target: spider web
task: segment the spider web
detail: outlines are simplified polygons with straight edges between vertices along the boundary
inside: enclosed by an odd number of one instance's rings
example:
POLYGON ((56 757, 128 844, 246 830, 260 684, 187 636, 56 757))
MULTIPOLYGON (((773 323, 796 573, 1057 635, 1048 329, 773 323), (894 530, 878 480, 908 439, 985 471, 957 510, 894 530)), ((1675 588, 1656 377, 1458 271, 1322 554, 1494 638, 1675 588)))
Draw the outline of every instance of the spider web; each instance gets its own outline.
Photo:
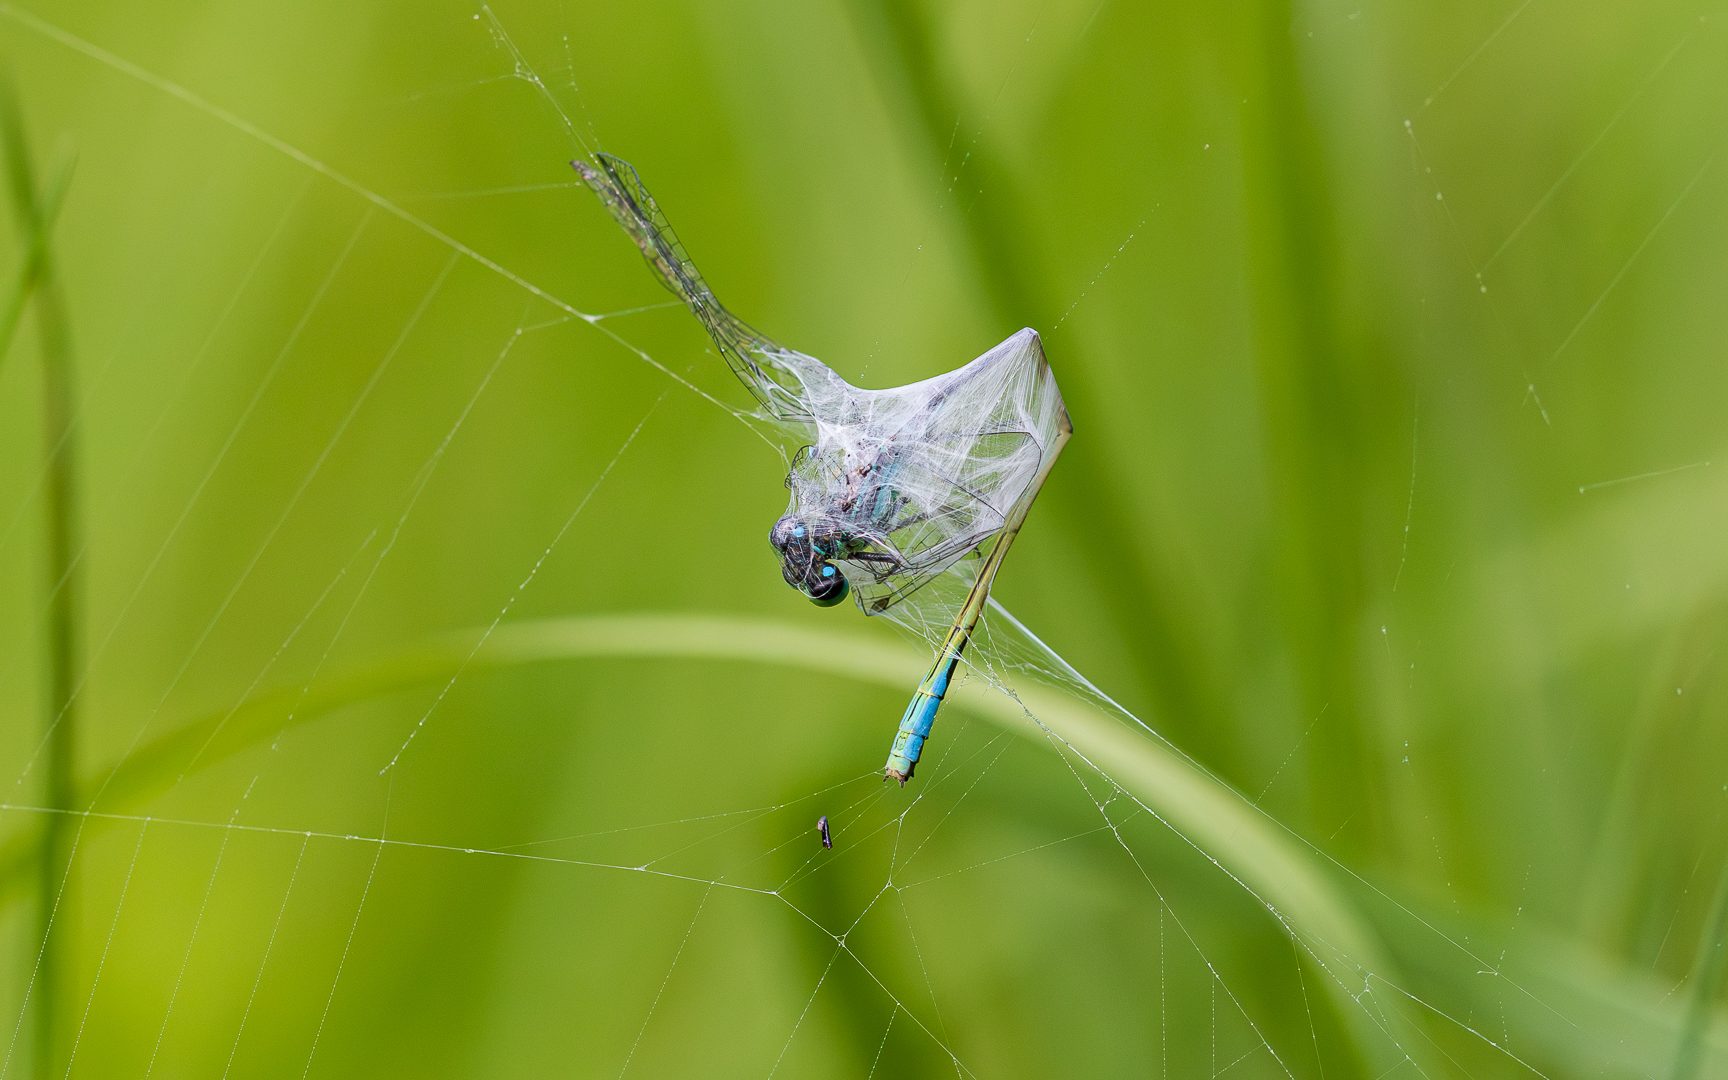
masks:
MULTIPOLYGON (((78 83, 222 165, 207 176, 154 159, 128 212, 152 211, 155 279, 124 290, 93 358, 80 432, 93 443, 88 644, 71 716, 90 718, 88 784, 70 811, 43 806, 40 725, 10 724, 6 754, 18 780, 0 818, 14 847, 56 817, 70 828, 70 867, 52 889, 46 938, 21 899, 10 903, 5 1077, 35 1065, 44 999, 51 999, 53 1061, 63 1075, 308 1075, 338 1072, 987 1076, 1097 1070, 1180 1076, 1643 1075, 1667 1067, 1718 862, 1721 805, 1689 834, 1666 892, 1644 903, 1663 931, 1630 952, 1650 973, 1625 978, 1524 917, 1527 892, 1554 886, 1535 854, 1513 868, 1492 912, 1474 910, 1432 809, 1450 764, 1419 732, 1392 773, 1427 875, 1350 869, 1324 831, 1285 825, 1278 789, 1313 756, 1332 703, 1299 717, 1240 796, 1168 732, 1120 704, 997 605, 912 788, 884 787, 878 764, 905 693, 857 675, 709 661, 747 652, 739 641, 680 662, 551 648, 556 633, 617 641, 673 625, 568 615, 638 610, 631 579, 706 611, 763 611, 754 579, 781 588, 765 553, 679 529, 691 520, 773 520, 784 461, 736 403, 742 399, 583 200, 551 176, 615 121, 565 38, 471 11, 473 72, 406 95, 435 120, 482 108, 547 168, 498 182, 388 194, 283 137, 281 102, 196 93, 108 38, 7 6, 8 35, 37 69, 79 62, 78 83), (463 206, 546 197, 549 216, 594 224, 554 248, 512 237, 470 246, 463 206), (245 237, 183 326, 159 313, 199 254, 185 234, 245 237), (175 360, 161 388, 142 393, 124 360, 141 339, 175 360), (233 189, 281 209, 258 221, 215 197, 233 189), (675 491, 673 507, 631 493, 675 491)), ((1569 162, 1503 229, 1456 209, 1443 116, 1539 10, 1523 4, 1487 19, 1407 120, 1378 130, 1383 156, 1405 155, 1415 225, 1447 306, 1479 302, 1502 382, 1534 431, 1584 407, 1546 390, 1694 201, 1719 188, 1714 145, 1700 142, 1626 242, 1605 244, 1574 318, 1537 351, 1515 337, 1520 236, 1551 226, 1543 215, 1657 92, 1721 54, 1708 23, 1650 22, 1651 48, 1569 162)), ((1445 569, 1420 530, 1431 429, 1413 406, 1398 463, 1394 589, 1434 588, 1445 569)), ((1099 34, 1108 6, 1017 22, 979 129, 1043 77, 1038 36, 1099 34)), ((1110 277, 1151 208, 1102 241, 1058 310, 1071 333, 1109 323, 1110 277)), ((32 718, 36 594, 12 585, 28 615, 0 658, 9 715, 32 718)), ((1388 601, 1377 677, 1410 694, 1424 648, 1388 601)), ((1710 637, 1683 634, 1653 678, 1709 700, 1710 637)), ((988 190, 958 125, 942 173, 961 212, 988 190)), ((44 474, 19 468, 2 543, 25 549, 44 474)), ((1347 53, 1361 13, 1305 14, 1292 31, 1347 53)), ((1679 460, 1578 477, 1575 497, 1693 467, 1679 460)), ((926 647, 946 632, 939 596, 901 611, 909 640, 926 647)), ((892 648, 818 618, 796 623, 810 644, 892 648)), ((1632 756, 1660 759, 1662 721, 1651 719, 1632 756)), ((135 166, 86 151, 99 183, 135 166)), ((1639 898, 1606 889, 1597 927, 1639 898)), ((1041 505, 1027 532, 1054 531, 1055 509, 1041 505)), ((1641 818, 1623 809, 1603 829, 1637 830, 1641 818)), ((720 278, 726 252, 701 253, 720 278)))

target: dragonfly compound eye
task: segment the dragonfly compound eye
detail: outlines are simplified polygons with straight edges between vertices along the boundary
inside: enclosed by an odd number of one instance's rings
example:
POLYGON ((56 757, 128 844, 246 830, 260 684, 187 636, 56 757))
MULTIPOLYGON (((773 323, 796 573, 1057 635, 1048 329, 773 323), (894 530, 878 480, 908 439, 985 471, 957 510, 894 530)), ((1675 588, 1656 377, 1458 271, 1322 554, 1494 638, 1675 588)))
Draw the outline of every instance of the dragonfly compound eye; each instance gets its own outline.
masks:
POLYGON ((846 578, 830 563, 824 562, 817 566, 813 581, 808 580, 798 586, 817 606, 828 607, 837 605, 846 599, 849 593, 849 585, 846 578))
POLYGON ((777 522, 771 531, 770 541, 780 556, 783 576, 787 583, 798 589, 819 606, 834 606, 843 601, 849 593, 849 586, 845 578, 828 559, 835 553, 831 537, 816 537, 808 524, 788 514, 777 522))

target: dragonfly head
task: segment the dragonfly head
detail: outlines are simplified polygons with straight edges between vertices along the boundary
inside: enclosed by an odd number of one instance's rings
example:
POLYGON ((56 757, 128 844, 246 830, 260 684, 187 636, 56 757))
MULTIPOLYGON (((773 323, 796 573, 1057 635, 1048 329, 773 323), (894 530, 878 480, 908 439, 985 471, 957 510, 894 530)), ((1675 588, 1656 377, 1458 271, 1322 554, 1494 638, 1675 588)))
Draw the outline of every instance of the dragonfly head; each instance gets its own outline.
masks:
POLYGON ((829 560, 841 554, 845 544, 837 531, 808 523, 790 514, 775 523, 770 535, 770 542, 779 555, 784 579, 818 606, 829 607, 841 603, 850 592, 847 580, 829 560))

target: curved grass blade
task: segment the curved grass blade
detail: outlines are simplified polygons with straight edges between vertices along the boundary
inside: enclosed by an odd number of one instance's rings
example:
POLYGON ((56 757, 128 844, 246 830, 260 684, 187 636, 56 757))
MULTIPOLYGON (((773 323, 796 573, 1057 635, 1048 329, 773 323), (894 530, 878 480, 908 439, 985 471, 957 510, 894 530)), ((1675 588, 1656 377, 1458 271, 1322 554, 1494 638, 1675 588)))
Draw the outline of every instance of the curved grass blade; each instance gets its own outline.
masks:
MULTIPOLYGON (((1447 924, 1420 910, 1384 917, 1339 885, 1322 858, 1245 798, 1177 754, 1080 700, 1034 684, 1017 690, 1018 700, 999 693, 957 696, 949 704, 1033 740, 1081 755, 1187 839, 1259 899, 1330 975, 1337 1007, 1366 1063, 1384 1068, 1401 1060, 1392 1039, 1415 1055, 1425 1041, 1407 1016, 1425 1011, 1408 992, 1458 1015, 1511 1008, 1545 1055, 1583 1065, 1610 1051, 1654 1075, 1666 1068, 1682 1029, 1683 1008, 1654 986, 1556 946, 1514 944, 1502 966, 1532 993, 1517 993, 1501 978, 1459 979, 1449 940, 1481 940, 1477 927, 1442 936, 1447 924), (1579 1023, 1612 1036, 1613 1048, 1579 1038, 1579 1023), (1419 980, 1414 986, 1402 983, 1400 970, 1419 980), (1371 1017, 1366 1007, 1390 1005, 1371 1017)), ((476 630, 457 631, 332 673, 303 697, 299 688, 281 689, 187 723, 114 767, 99 809, 113 812, 147 803, 192 767, 205 768, 274 737, 287 723, 303 724, 349 707, 447 679, 471 657, 468 672, 583 660, 626 659, 719 660, 800 668, 898 691, 923 671, 927 658, 894 639, 760 619, 656 614, 556 618, 501 625, 477 655, 472 653, 476 630)), ((15 836, 0 852, 0 904, 17 896, 40 833, 15 836)), ((1698 1036, 1706 1062, 1728 1055, 1728 1023, 1708 1011, 1698 1036)), ((86 805, 109 769, 85 781, 77 805, 86 805)))

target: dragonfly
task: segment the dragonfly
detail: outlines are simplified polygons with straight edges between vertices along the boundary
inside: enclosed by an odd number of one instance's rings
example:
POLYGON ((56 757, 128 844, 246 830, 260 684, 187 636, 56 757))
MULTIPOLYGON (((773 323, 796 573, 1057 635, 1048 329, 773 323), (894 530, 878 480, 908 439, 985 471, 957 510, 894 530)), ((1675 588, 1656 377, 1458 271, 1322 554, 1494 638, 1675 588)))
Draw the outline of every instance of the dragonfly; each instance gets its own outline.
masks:
POLYGON ((758 403, 754 417, 777 426, 802 445, 789 460, 790 505, 768 534, 786 582, 818 606, 833 607, 851 596, 866 615, 904 613, 907 599, 941 593, 955 612, 929 671, 914 693, 894 738, 883 775, 903 785, 911 778, 1005 557, 1073 429, 1037 331, 1024 328, 960 368, 907 386, 872 390, 851 385, 823 362, 767 338, 719 304, 631 164, 604 152, 571 165, 640 251, 655 277, 700 320, 720 354, 758 403))

